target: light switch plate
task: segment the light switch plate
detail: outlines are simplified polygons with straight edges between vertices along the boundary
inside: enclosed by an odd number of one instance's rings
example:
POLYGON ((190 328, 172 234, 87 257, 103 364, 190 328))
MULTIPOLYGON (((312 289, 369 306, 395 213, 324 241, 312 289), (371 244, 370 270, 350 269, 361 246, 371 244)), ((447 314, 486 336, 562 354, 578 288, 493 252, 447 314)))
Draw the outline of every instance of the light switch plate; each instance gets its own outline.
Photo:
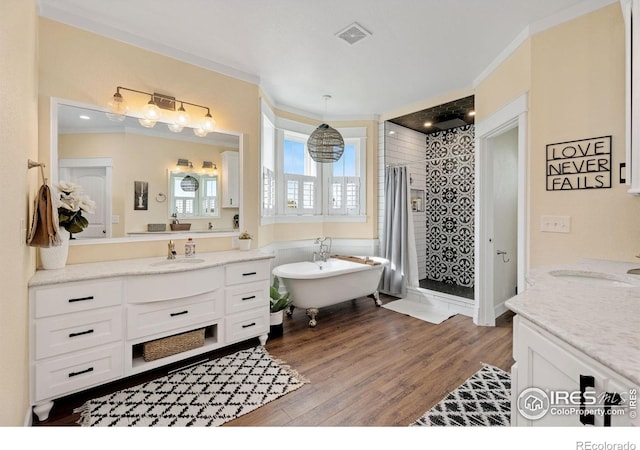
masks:
POLYGON ((570 216, 557 216, 545 215, 541 217, 541 221, 540 230, 543 232, 568 233, 570 232, 570 216))

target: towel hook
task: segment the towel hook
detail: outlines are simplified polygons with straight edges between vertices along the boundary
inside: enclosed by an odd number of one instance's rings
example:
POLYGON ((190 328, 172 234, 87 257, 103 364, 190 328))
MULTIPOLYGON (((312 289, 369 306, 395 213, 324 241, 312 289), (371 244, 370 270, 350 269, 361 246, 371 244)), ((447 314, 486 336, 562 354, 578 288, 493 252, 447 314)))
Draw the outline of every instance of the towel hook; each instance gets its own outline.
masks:
POLYGON ((39 167, 40 171, 44 184, 47 184, 47 179, 44 172, 45 164, 29 159, 28 162, 28 169, 31 169, 35 167, 39 167))
POLYGON ((507 263, 511 260, 508 258, 506 258, 507 253, 506 251, 498 250, 497 253, 497 255, 501 255, 504 263, 507 263))

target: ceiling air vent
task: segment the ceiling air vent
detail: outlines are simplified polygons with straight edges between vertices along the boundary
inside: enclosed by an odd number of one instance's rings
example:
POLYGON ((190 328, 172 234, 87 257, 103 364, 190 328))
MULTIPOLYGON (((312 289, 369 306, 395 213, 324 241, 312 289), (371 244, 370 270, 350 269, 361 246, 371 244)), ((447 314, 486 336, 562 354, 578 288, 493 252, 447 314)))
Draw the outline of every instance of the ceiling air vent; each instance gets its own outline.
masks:
POLYGON ((355 22, 339 32, 335 35, 343 40, 352 45, 366 37, 371 35, 371 33, 355 22))

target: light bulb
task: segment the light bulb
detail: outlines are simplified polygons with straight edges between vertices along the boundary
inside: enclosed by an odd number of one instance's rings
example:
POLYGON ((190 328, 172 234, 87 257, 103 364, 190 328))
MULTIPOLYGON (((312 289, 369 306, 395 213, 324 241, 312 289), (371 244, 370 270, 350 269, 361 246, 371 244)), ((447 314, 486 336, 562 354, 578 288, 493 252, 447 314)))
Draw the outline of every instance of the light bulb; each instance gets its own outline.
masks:
POLYGON ((144 118, 140 118, 139 120, 138 118, 139 123, 144 127, 148 128, 152 128, 155 126, 156 122, 155 120, 152 120, 144 118))
POLYGON ((184 127, 176 123, 169 123, 168 126, 169 130, 176 133, 181 132, 183 128, 184 127))
POLYGON ((191 119, 189 115, 184 108, 182 104, 178 110, 178 112, 175 123, 183 127, 189 124, 191 119))
POLYGON ((106 113, 107 117, 111 120, 120 122, 124 121, 125 117, 129 110, 128 104, 119 92, 116 92, 112 98, 112 100, 108 103, 109 113, 106 113))
POLYGON ((215 128, 216 122, 213 118, 210 113, 207 113, 203 121, 202 125, 202 129, 207 131, 208 132, 212 132, 215 128))
POLYGON ((160 118, 160 110, 153 100, 152 97, 149 102, 142 108, 142 113, 145 118, 149 120, 156 121, 160 118))
POLYGON ((199 137, 205 137, 208 133, 207 131, 202 128, 194 128, 193 130, 195 135, 199 137))

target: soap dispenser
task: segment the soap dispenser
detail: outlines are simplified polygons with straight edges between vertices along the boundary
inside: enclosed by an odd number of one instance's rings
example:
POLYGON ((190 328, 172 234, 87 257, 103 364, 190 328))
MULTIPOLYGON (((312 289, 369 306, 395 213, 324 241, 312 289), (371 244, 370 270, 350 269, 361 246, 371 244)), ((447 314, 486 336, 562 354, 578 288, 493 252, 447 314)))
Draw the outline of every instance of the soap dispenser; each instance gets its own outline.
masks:
POLYGON ((185 257, 194 257, 196 251, 195 247, 195 243, 191 237, 189 237, 185 245, 185 257))

